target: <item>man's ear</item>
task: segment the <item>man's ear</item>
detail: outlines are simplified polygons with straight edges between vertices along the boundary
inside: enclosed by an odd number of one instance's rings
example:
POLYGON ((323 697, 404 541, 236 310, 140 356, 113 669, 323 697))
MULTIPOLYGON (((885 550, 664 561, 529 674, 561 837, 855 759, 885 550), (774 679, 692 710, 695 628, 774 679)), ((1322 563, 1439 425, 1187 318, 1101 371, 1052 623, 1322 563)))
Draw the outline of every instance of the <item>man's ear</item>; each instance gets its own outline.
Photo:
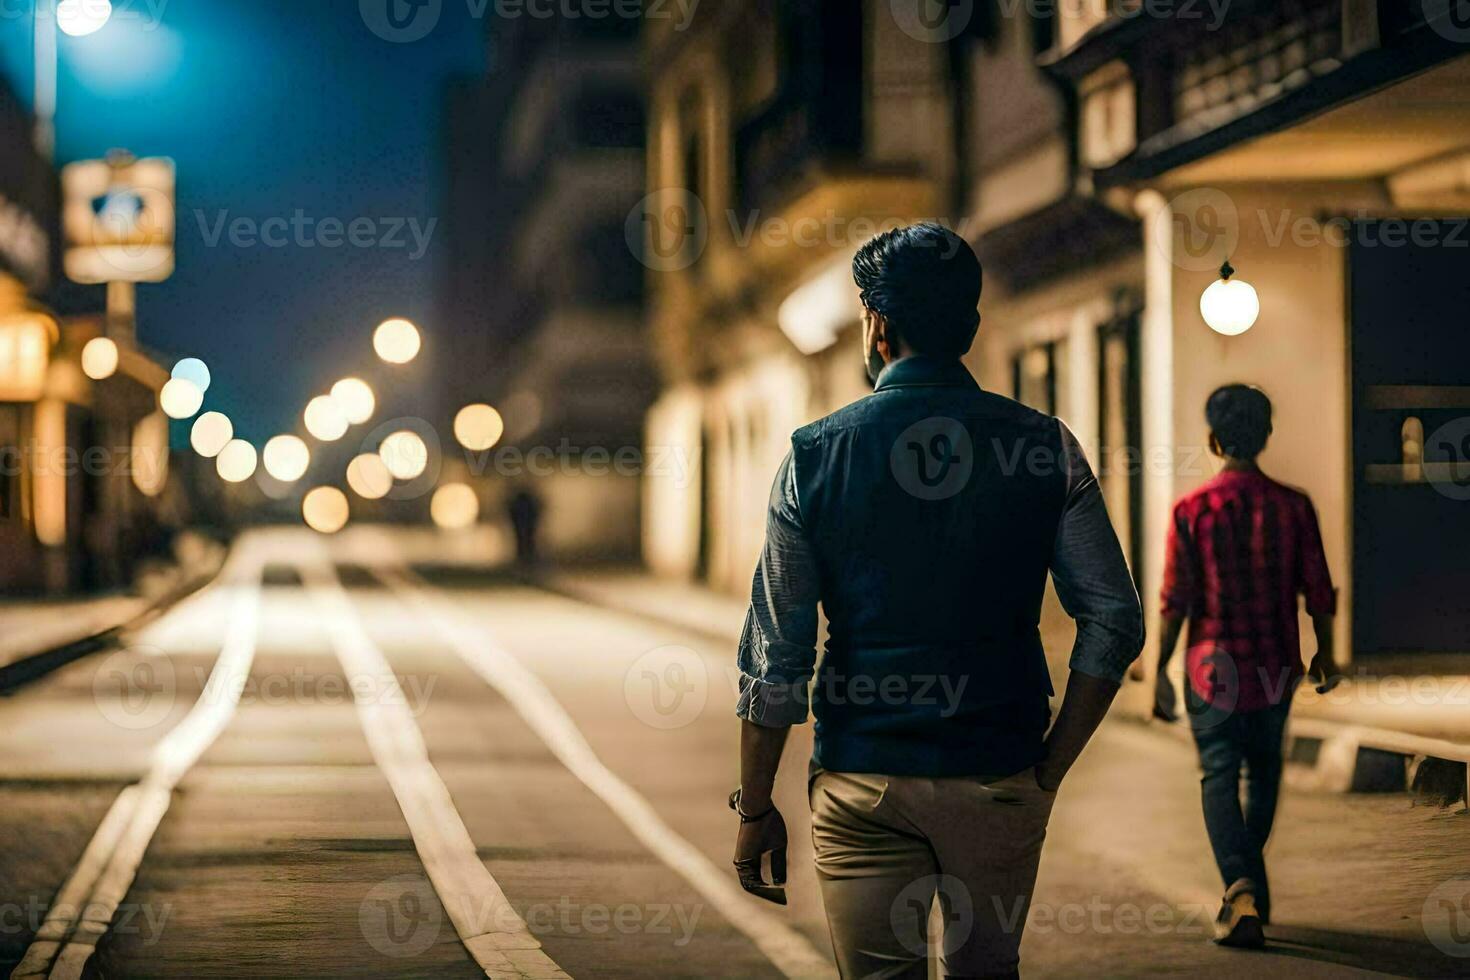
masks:
POLYGON ((873 334, 875 342, 875 347, 885 361, 893 359, 893 352, 889 342, 888 325, 885 317, 879 313, 871 312, 873 334))
POLYGON ((1223 459, 1225 455, 1217 437, 1212 431, 1208 437, 1208 445, 1212 454, 1223 459))

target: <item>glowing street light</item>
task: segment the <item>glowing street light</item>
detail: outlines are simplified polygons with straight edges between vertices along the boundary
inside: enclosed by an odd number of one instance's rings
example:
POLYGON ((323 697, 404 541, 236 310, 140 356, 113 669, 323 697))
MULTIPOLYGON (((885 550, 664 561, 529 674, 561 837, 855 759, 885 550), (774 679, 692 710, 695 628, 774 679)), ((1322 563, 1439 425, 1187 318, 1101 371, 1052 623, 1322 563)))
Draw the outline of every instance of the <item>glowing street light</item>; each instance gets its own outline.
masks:
POLYGON ((338 381, 331 389, 330 396, 338 405, 349 424, 362 424, 371 418, 376 406, 375 397, 371 387, 358 378, 349 377, 338 381))
POLYGON ((346 524, 349 518, 350 511, 348 499, 338 488, 326 486, 321 486, 313 489, 306 494, 302 505, 303 517, 308 526, 320 533, 331 534, 341 530, 346 524))
POLYGON ((310 451, 305 442, 296 436, 287 434, 276 436, 267 442, 262 451, 262 462, 267 473, 276 480, 286 483, 293 483, 304 475, 310 465, 310 451))
POLYGON ((477 521, 479 513, 479 502, 474 490, 468 485, 461 483, 450 483, 437 488, 431 500, 430 510, 433 522, 443 530, 460 530, 471 526, 477 521))
POLYGON ((81 355, 81 364, 83 372, 90 379, 99 381, 111 377, 117 370, 119 363, 119 349, 112 339, 104 337, 97 337, 90 340, 84 345, 81 355))
POLYGON ((381 323, 376 329, 373 340, 375 351, 382 360, 394 364, 404 364, 413 360, 417 355, 422 345, 418 329, 408 320, 400 318, 392 318, 381 323))
POLYGON ((1235 271, 1227 260, 1220 269, 1220 277, 1203 291, 1200 301, 1200 313, 1209 327, 1224 336, 1234 336, 1242 334, 1253 326, 1260 313, 1259 298, 1254 288, 1247 282, 1232 278, 1235 271))
POLYGON ((504 422, 498 411, 488 404, 474 404, 463 407, 457 414, 454 421, 454 431, 456 438, 464 448, 473 451, 482 451, 490 449, 498 442, 504 431, 504 422))
POLYGON ((233 426, 229 418, 220 412, 210 411, 199 416, 192 426, 190 438, 191 445, 197 454, 206 458, 212 458, 217 456, 233 438, 233 426))
POLYGON ((165 383, 159 394, 159 403, 165 414, 174 419, 187 419, 197 413, 202 405, 203 393, 194 382, 183 378, 173 378, 165 383))
POLYGON ((354 458, 349 464, 346 471, 346 478, 349 486, 358 496, 368 500, 377 500, 387 495, 392 488, 393 476, 378 454, 365 453, 354 458))
POLYGON ((184 379, 193 382, 203 393, 208 390, 211 380, 211 374, 205 363, 201 359, 191 357, 182 359, 175 364, 171 372, 171 377, 184 379))
POLYGON ((314 438, 326 442, 336 441, 345 434, 349 426, 349 422, 338 402, 328 395, 314 397, 308 404, 304 413, 304 421, 307 429, 314 438))
POLYGON ((110 0, 62 0, 55 9, 57 25, 63 33, 75 37, 86 36, 102 28, 108 21, 112 13, 112 5, 110 0))
POLYGON ((216 466, 219 476, 228 483, 240 483, 250 478, 255 472, 257 465, 257 452, 251 444, 240 439, 232 439, 220 452, 216 458, 216 466))
POLYGON ((400 480, 414 480, 427 469, 428 456, 427 446, 419 435, 410 430, 400 430, 389 435, 381 443, 378 454, 390 474, 400 480))

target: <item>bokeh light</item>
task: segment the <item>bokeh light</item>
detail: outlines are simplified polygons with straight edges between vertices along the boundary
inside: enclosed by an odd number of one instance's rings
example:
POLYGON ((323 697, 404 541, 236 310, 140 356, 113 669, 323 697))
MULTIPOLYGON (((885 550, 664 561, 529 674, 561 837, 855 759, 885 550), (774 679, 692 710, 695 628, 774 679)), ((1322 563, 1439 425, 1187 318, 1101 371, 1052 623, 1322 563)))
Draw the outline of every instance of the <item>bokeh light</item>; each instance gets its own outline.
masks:
POLYGON ((111 376, 116 372, 119 362, 119 353, 116 343, 109 338, 97 337, 88 341, 81 352, 81 367, 87 377, 94 380, 103 380, 111 376))
POLYGON ((290 483, 300 479, 306 472, 310 463, 310 451, 305 442, 295 435, 283 434, 274 437, 265 444, 262 453, 262 464, 269 475, 280 481, 290 483))
POLYGON ((216 458, 217 472, 222 479, 231 483, 240 483, 250 478, 255 472, 257 465, 257 452, 251 444, 240 439, 232 439, 220 452, 216 458))
POLYGON ((421 344, 419 331, 410 321, 400 318, 394 318, 385 321, 379 325, 375 332, 373 340, 375 350, 380 358, 388 363, 403 364, 412 361, 418 354, 421 344))
POLYGON ((193 382, 202 393, 207 391, 211 382, 211 375, 207 366, 201 359, 191 357, 182 359, 175 364, 171 372, 171 378, 181 378, 193 382))
POLYGON ((106 24, 112 13, 112 6, 110 0, 61 0, 55 10, 57 25, 63 33, 75 37, 85 36, 98 30, 106 24))
POLYGON ((377 500, 387 495, 392 487, 393 477, 382 459, 377 454, 361 454, 352 460, 347 467, 346 476, 349 487, 359 496, 368 500, 377 500))
POLYGON ((442 529, 451 530, 463 529, 471 526, 477 521, 479 514, 479 501, 472 487, 462 483, 450 483, 437 488, 431 500, 430 511, 434 523, 442 529))
POLYGON ((195 421, 192 427, 190 437, 191 447, 201 456, 207 458, 216 457, 233 438, 233 425, 227 416, 217 411, 211 411, 200 415, 195 421))
POLYGON ((339 403, 330 396, 314 397, 308 404, 304 413, 304 421, 307 429, 314 438, 326 442, 334 441, 341 438, 346 432, 350 424, 339 403))
POLYGON ((322 486, 313 489, 304 496, 302 507, 303 517, 308 526, 321 533, 331 534, 341 530, 347 523, 350 511, 348 499, 342 491, 334 487, 322 486))
POLYGON ((427 467, 428 457, 427 447, 420 435, 410 430, 401 430, 386 437, 381 444, 378 453, 389 473, 394 477, 401 480, 412 480, 421 475, 427 467))
POLYGON ((183 378, 174 378, 165 383, 159 394, 159 404, 165 414, 174 419, 186 419, 197 413, 202 405, 203 393, 194 382, 183 378))
POLYGON ((331 389, 330 396, 335 401, 350 424, 362 424, 371 418, 376 406, 375 396, 370 386, 360 379, 348 377, 338 381, 331 389))
POLYGON ((499 411, 487 404, 471 404, 461 409, 457 414, 454 421, 454 432, 457 440, 467 449, 473 451, 482 451, 490 449, 499 441, 504 431, 504 423, 499 411))

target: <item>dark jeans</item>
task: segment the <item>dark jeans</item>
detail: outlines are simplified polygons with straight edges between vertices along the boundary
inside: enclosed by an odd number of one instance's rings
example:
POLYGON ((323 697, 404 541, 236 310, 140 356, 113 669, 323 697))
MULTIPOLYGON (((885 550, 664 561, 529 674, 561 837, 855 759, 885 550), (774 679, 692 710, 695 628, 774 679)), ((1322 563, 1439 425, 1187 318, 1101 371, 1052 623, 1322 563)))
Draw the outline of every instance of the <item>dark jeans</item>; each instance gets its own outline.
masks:
POLYGON ((1254 884, 1253 892, 1263 916, 1269 913, 1269 894, 1263 849, 1271 830, 1277 804, 1283 761, 1283 738, 1290 706, 1288 702, 1253 712, 1216 715, 1209 711, 1193 715, 1195 723, 1192 728, 1203 772, 1201 783, 1204 818, 1213 851, 1226 888, 1244 877, 1254 884), (1242 762, 1245 766, 1246 799, 1242 808, 1240 787, 1242 762))

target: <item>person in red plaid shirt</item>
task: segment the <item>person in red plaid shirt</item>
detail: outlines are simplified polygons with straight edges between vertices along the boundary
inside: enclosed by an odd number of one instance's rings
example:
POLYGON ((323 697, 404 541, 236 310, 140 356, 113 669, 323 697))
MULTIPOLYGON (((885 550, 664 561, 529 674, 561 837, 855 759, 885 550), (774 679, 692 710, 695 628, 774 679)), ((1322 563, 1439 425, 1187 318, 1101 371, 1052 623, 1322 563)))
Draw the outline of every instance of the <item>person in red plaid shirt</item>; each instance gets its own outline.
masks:
POLYGON ((1264 942, 1263 923, 1269 922, 1270 902, 1263 851, 1273 822, 1282 767, 1282 742, 1292 695, 1303 674, 1298 625, 1298 595, 1304 596, 1318 644, 1310 669, 1324 693, 1336 678, 1332 624, 1336 599, 1313 506, 1307 495, 1268 478, 1255 462, 1272 431, 1270 399, 1257 387, 1232 383, 1215 391, 1205 405, 1212 452, 1224 459, 1223 472, 1177 502, 1169 530, 1162 593, 1162 622, 1154 714, 1163 720, 1175 721, 1175 693, 1165 671, 1186 619, 1189 625, 1186 653, 1186 701, 1202 768, 1202 799, 1207 832, 1227 891, 1215 928, 1215 940, 1225 945, 1258 946, 1264 942), (1240 795, 1241 763, 1245 763, 1246 801, 1242 810, 1240 795))

